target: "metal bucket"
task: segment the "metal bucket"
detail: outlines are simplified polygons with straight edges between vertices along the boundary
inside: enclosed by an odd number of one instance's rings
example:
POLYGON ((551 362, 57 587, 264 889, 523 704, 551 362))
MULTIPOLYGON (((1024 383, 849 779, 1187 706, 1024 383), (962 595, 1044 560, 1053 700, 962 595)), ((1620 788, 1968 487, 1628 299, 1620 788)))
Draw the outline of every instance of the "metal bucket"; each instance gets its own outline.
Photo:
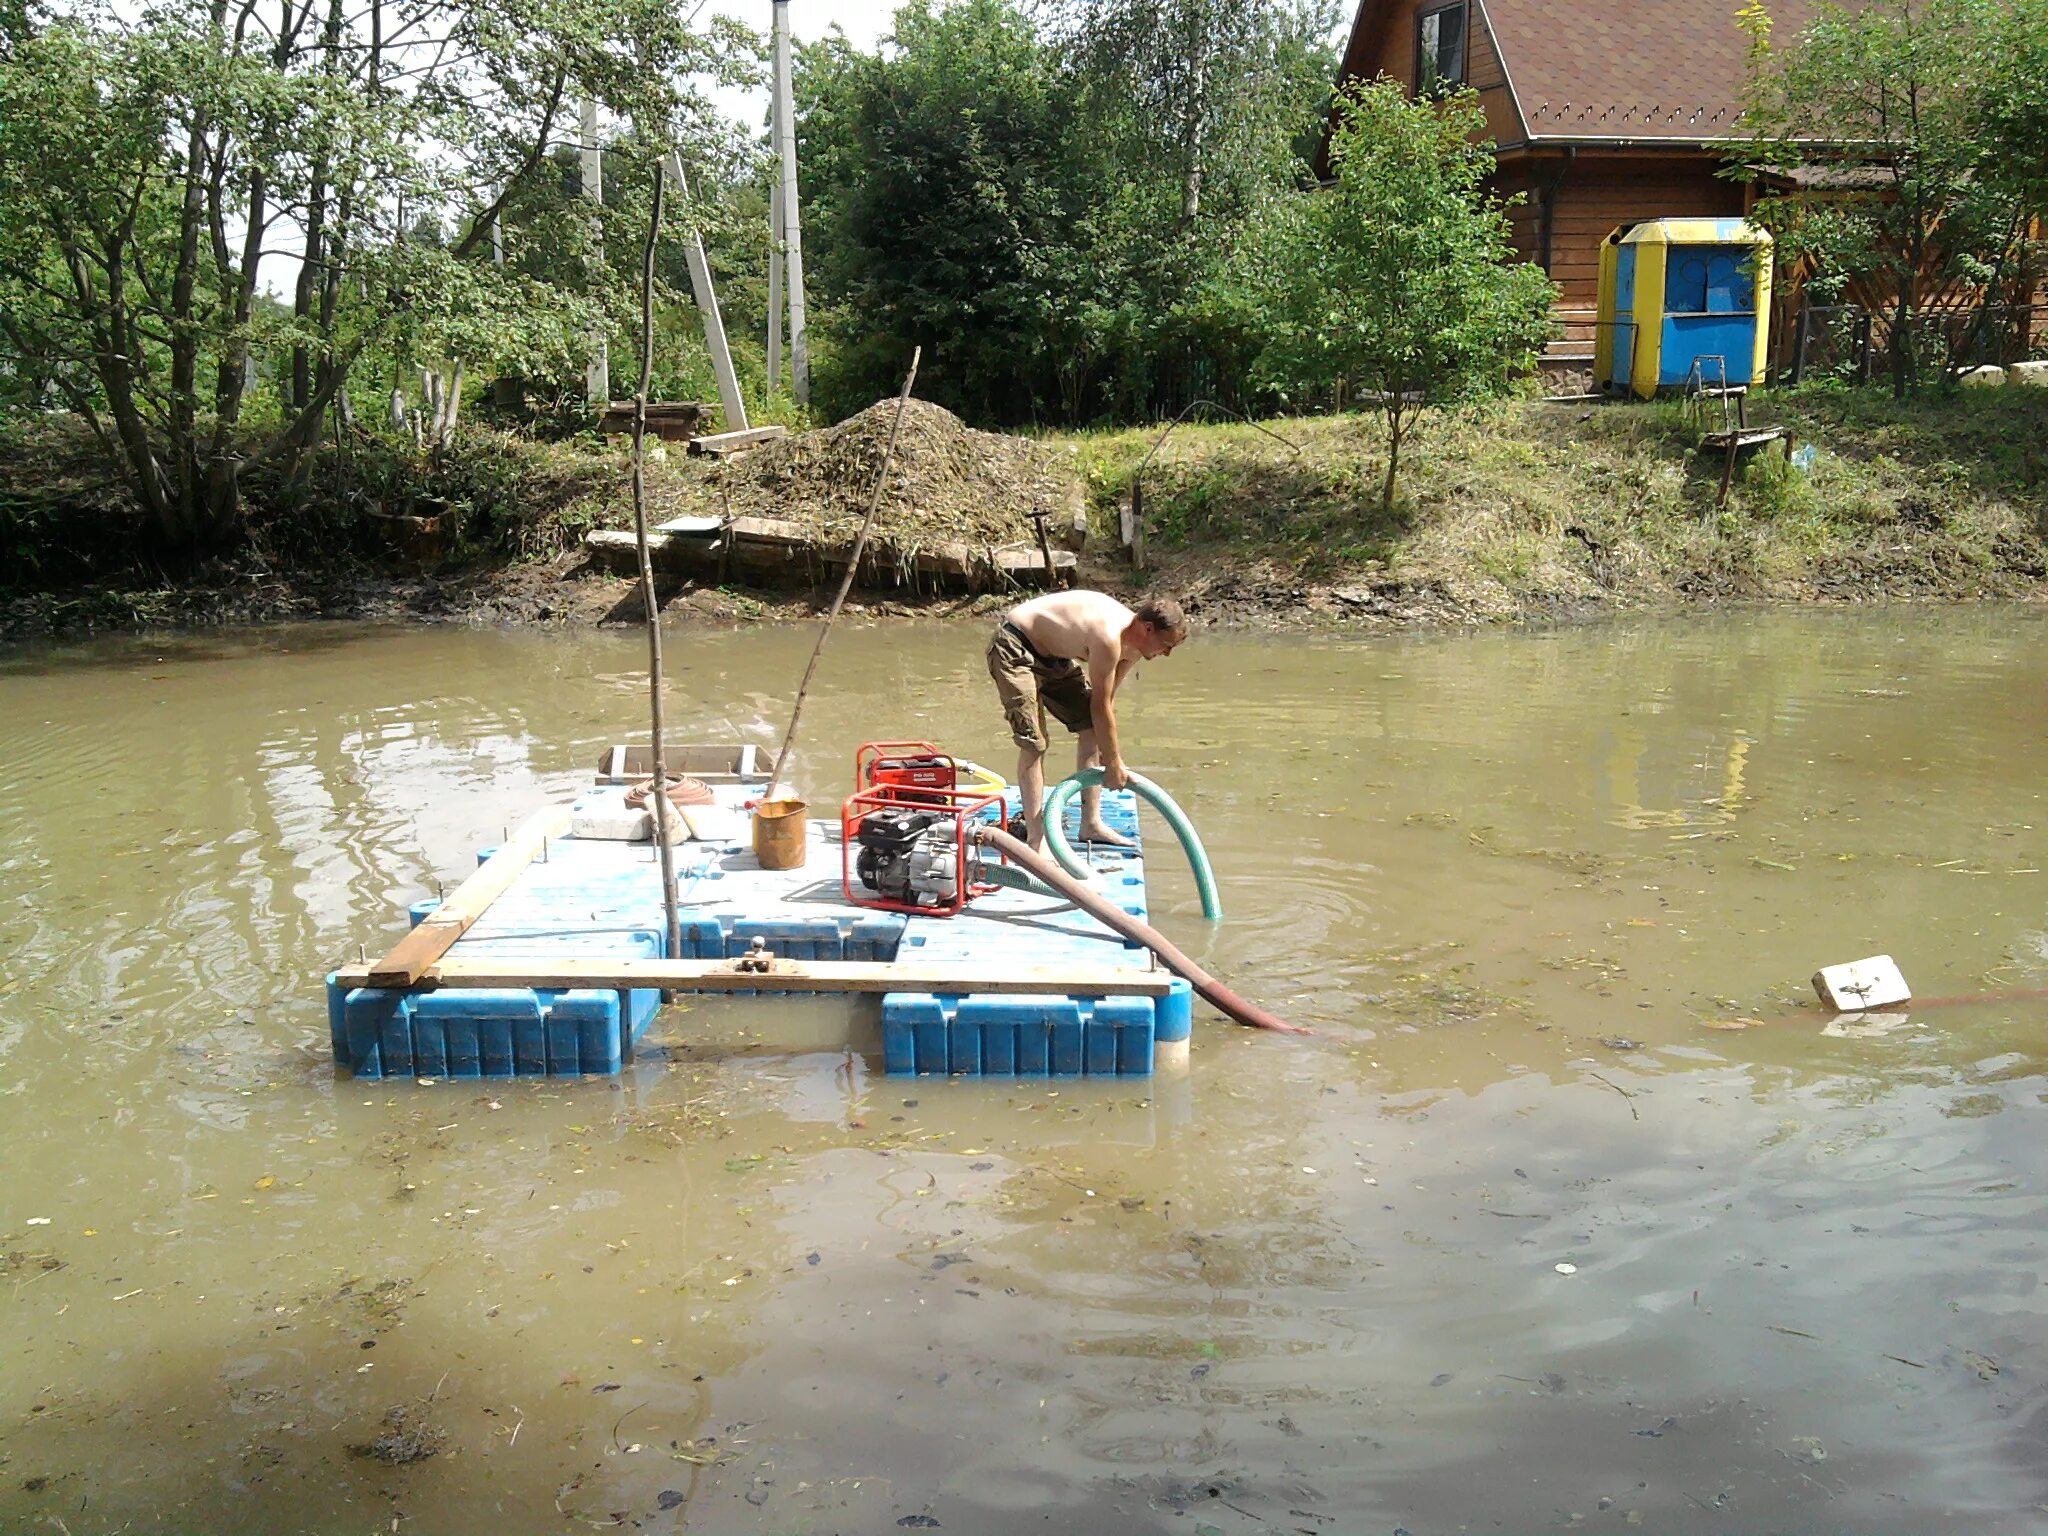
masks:
POLYGON ((805 863, 808 824, 807 803, 799 799, 779 799, 761 802, 752 819, 752 846, 762 867, 779 870, 799 868, 805 863))

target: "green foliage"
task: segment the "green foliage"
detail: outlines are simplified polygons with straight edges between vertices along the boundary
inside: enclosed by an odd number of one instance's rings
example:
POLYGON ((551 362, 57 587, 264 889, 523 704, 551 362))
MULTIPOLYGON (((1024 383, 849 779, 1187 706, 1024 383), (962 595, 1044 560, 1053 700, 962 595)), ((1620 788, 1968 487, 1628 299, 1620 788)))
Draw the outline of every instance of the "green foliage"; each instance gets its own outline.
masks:
MULTIPOLYGON (((288 481, 303 468, 360 367, 381 390, 428 366, 451 380, 467 370, 568 370, 609 315, 626 312, 630 277, 605 261, 598 223, 557 172, 552 153, 574 128, 576 101, 589 98, 643 135, 642 159, 679 128, 691 105, 674 85, 684 72, 718 64, 734 40, 690 37, 664 0, 421 0, 402 9, 302 0, 275 22, 252 1, 171 0, 139 11, 62 0, 5 22, 0 79, 0 401, 22 410, 60 402, 86 419, 167 554, 231 547, 247 532, 242 486, 282 468, 288 481), (267 290, 265 260, 283 258, 290 298, 267 290), (503 231, 506 265, 490 260, 493 225, 503 231)), ((453 430, 451 415, 432 424, 437 442, 453 430)))
POLYGON ((834 414, 863 406, 896 388, 913 344, 925 349, 919 391, 973 418, 1002 425, 1137 415, 1205 393, 1241 401, 1258 341, 1244 291, 1227 283, 1230 256, 1275 200, 1302 181, 1304 127, 1328 89, 1327 0, 1183 0, 1049 5, 1042 29, 1015 0, 970 0, 942 9, 921 0, 900 10, 886 51, 864 56, 837 39, 806 51, 798 83, 801 151, 806 168, 806 250, 818 281, 812 297, 832 362, 814 370, 822 400, 834 414))
POLYGON ((1029 420, 1037 404, 1031 363, 1051 345, 1077 258, 1068 235, 1081 211, 1067 161, 1072 110, 1047 53, 1011 0, 969 0, 941 11, 919 3, 898 11, 889 59, 856 54, 836 41, 807 53, 804 149, 810 171, 809 224, 819 283, 841 339, 837 366, 818 381, 835 414, 857 409, 894 390, 915 344, 924 347, 919 394, 981 420, 1029 420))
POLYGON ((1742 13, 1752 38, 1752 69, 1744 121, 1751 138, 1730 174, 1761 183, 1754 216, 1776 234, 1780 258, 1810 264, 1809 289, 1823 299, 1849 294, 1875 304, 1885 323, 1895 393, 1902 395, 1943 371, 1964 350, 1945 324, 1930 327, 1923 316, 1931 300, 1960 286, 1980 291, 1987 301, 2029 303, 2040 257, 2037 222, 2048 210, 2048 112, 2041 83, 2048 78, 2048 0, 1929 0, 1915 5, 1821 6, 1803 35, 1779 47, 1760 8, 1742 13))
POLYGON ((1273 225, 1253 258, 1265 284, 1268 343, 1259 366, 1294 399, 1341 384, 1376 401, 1386 423, 1387 461, 1380 509, 1391 512, 1401 444, 1418 411, 1506 393, 1515 374, 1527 370, 1550 333, 1553 286, 1538 268, 1514 260, 1505 214, 1482 190, 1493 160, 1476 94, 1467 90, 1436 101, 1409 101, 1396 83, 1384 78, 1361 86, 1341 103, 1332 149, 1335 184, 1321 195, 1299 199, 1273 225))

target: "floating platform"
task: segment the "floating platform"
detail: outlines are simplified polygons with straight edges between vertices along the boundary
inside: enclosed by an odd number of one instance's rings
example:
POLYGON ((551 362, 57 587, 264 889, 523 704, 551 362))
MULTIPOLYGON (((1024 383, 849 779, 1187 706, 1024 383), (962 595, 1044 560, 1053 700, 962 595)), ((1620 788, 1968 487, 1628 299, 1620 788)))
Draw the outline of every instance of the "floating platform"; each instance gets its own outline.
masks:
MULTIPOLYGON (((622 1070, 659 1011, 662 989, 771 997, 795 993, 879 994, 885 1071, 892 1075, 1138 1076, 1185 1062, 1192 1017, 1190 986, 1063 897, 1007 888, 975 899, 957 916, 897 913, 849 902, 844 893, 839 819, 811 819, 802 867, 766 870, 751 850, 743 808, 765 785, 736 775, 711 786, 731 835, 674 844, 682 947, 667 955, 658 852, 652 842, 549 832, 571 826, 613 830, 632 822, 615 748, 593 786, 572 806, 538 818, 502 849, 483 850, 476 879, 448 899, 451 910, 479 883, 491 887, 456 939, 408 985, 392 985, 391 958, 329 975, 328 1008, 334 1058, 360 1078, 608 1074, 622 1070)), ((1147 902, 1143 850, 1094 847, 1097 887, 1120 908, 1143 919, 1147 902)), ((1139 837, 1135 798, 1127 791, 1104 795, 1104 820, 1128 837, 1139 837)), ((439 902, 412 908, 416 936, 441 920, 439 902)))

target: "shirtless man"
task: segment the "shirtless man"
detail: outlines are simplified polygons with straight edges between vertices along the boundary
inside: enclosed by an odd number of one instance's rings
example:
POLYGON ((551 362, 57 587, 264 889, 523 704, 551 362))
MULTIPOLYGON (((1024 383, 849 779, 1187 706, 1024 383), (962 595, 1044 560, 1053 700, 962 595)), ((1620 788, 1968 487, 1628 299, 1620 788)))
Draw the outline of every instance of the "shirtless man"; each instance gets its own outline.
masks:
MULTIPOLYGON (((1114 706, 1119 685, 1140 661, 1167 656, 1187 638, 1188 624, 1181 606, 1171 598, 1149 598, 1135 611, 1100 591, 1074 590, 1051 592, 1013 607, 1002 619, 988 649, 988 666, 1020 753, 1018 781, 1031 847, 1041 847, 1044 832, 1039 814, 1045 795, 1043 759, 1049 745, 1043 717, 1048 712, 1077 736, 1077 767, 1103 766, 1103 787, 1120 790, 1129 783, 1129 772, 1122 758, 1114 706)), ((1083 790, 1080 839, 1127 846, 1131 840, 1109 830, 1101 817, 1101 788, 1083 790)))

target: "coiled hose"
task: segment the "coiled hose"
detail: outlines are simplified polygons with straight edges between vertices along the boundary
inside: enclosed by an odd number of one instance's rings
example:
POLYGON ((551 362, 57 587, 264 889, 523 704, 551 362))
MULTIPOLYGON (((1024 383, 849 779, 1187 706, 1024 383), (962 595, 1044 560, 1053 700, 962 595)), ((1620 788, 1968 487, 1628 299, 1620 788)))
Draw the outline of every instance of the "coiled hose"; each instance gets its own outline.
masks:
MULTIPOLYGON (((1162 814, 1178 839, 1188 859, 1201 900, 1203 916, 1210 921, 1220 921, 1223 915, 1212 867, 1197 831, 1168 793, 1143 775, 1130 773, 1129 787, 1162 814)), ((1101 767, 1087 767, 1061 781, 1049 795, 1042 813, 1046 845, 1061 868, 1079 881, 1091 878, 1093 870, 1075 853, 1063 830, 1064 811, 1074 795, 1082 789, 1100 785, 1104 775, 1101 767)))

